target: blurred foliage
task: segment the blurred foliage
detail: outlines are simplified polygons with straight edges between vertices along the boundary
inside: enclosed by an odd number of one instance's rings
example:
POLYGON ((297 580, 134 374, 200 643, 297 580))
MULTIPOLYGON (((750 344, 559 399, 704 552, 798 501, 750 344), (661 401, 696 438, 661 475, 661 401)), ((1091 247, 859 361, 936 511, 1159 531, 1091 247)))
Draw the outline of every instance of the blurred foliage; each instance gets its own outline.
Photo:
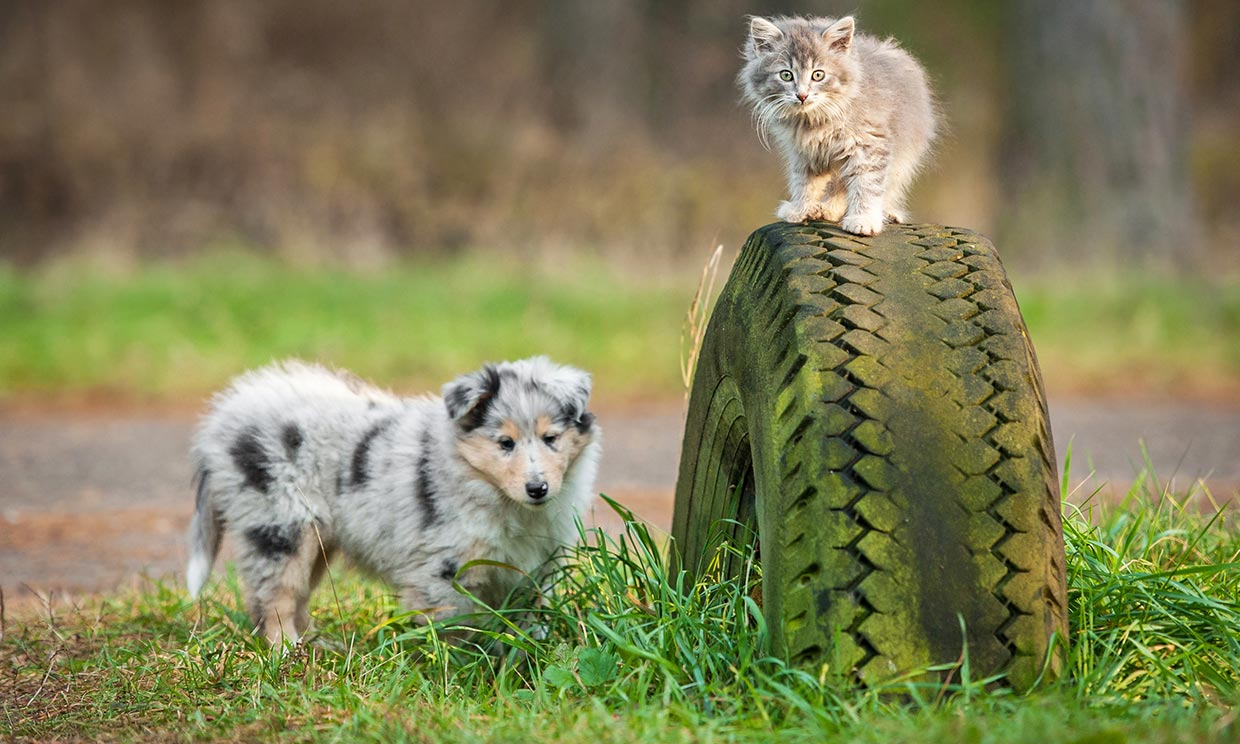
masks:
MULTIPOLYGON (((598 260, 526 262, 473 253, 453 260, 398 261, 380 271, 298 266, 245 251, 217 250, 187 258, 125 266, 90 255, 52 260, 27 270, 0 269, 0 399, 52 395, 71 401, 181 401, 211 393, 240 371, 292 355, 342 367, 406 392, 433 391, 450 378, 485 361, 541 354, 591 370, 599 395, 614 402, 646 398, 671 402, 684 393, 680 375, 681 331, 694 286, 618 278, 598 260)), ((1240 284, 1201 279, 1170 282, 1129 271, 1107 277, 1051 276, 1016 282, 1017 292, 1052 393, 1133 392, 1237 396, 1240 392, 1240 284)))
POLYGON ((1240 283, 1218 278, 1171 277, 1126 269, 1099 276, 1098 272, 1078 274, 1049 273, 1014 282, 1015 290, 1039 358, 1047 387, 1054 393, 1126 395, 1136 393, 1164 395, 1173 398, 1236 398, 1240 393, 1240 283))
POLYGON ((129 271, 86 258, 55 261, 34 272, 0 272, 0 398, 17 392, 165 399, 207 394, 240 371, 286 357, 298 357, 348 369, 377 381, 416 391, 433 390, 464 370, 492 361, 542 354, 592 370, 601 388, 622 396, 678 387, 678 334, 686 297, 673 288, 618 286, 594 264, 535 269, 508 261, 473 257, 392 267, 380 273, 298 268, 249 253, 220 252, 129 271))
MULTIPOLYGON (((261 246, 295 262, 328 260, 361 266, 381 265, 401 255, 494 249, 522 254, 599 253, 642 268, 653 257, 689 261, 716 240, 735 247, 752 228, 768 221, 784 187, 777 156, 761 151, 732 85, 747 12, 859 13, 863 30, 896 37, 926 62, 939 90, 949 130, 913 201, 916 217, 993 232, 1025 204, 1008 196, 1000 175, 1009 159, 1009 102, 1033 89, 1014 82, 1010 61, 1030 31, 1013 27, 1011 4, 977 0, 918 3, 905 0, 578 2, 571 0, 458 0, 452 4, 395 0, 179 0, 13 0, 0 5, 0 257, 26 263, 69 251, 101 252, 143 258, 180 255, 227 238, 261 246)), ((1188 102, 1193 117, 1187 156, 1205 224, 1200 239, 1219 248, 1205 258, 1234 258, 1240 220, 1231 205, 1240 143, 1240 96, 1236 93, 1239 6, 1231 0, 1165 0, 1188 11, 1188 102)), ((998 242, 1017 254, 1039 252, 1027 223, 1018 220, 998 242)), ((1125 18, 1141 16, 1141 1, 1123 4, 1125 18)))

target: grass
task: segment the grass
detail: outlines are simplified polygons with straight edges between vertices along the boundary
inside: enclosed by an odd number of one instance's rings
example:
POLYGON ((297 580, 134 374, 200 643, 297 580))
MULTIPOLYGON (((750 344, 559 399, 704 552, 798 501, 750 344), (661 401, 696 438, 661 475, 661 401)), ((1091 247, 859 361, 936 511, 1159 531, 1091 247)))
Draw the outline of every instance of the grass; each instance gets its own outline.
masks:
MULTIPOLYGON (((0 264, 0 397, 99 396, 126 399, 180 400, 205 396, 242 370, 285 356, 299 356, 341 366, 402 390, 430 389, 483 361, 542 353, 592 370, 602 395, 673 397, 682 391, 679 333, 693 298, 693 277, 685 274, 678 286, 665 279, 619 279, 600 264, 565 266, 527 265, 495 258, 407 263, 369 272, 320 267, 294 267, 240 250, 126 269, 74 258, 23 272, 0 264)), ((1032 277, 1015 285, 1052 392, 1105 390, 1215 394, 1240 392, 1240 283, 1231 280, 1091 273, 1069 278, 1032 277)))
POLYGON ((1033 276, 1028 282, 1014 281, 1015 291, 1038 352, 1048 389, 1110 394, 1147 391, 1207 396, 1222 393, 1233 396, 1240 391, 1240 280, 1186 275, 1089 272, 1070 276, 1033 276))
POLYGON ((884 689, 857 690, 831 670, 798 670, 767 654, 762 617, 743 580, 709 580, 690 586, 667 574, 656 538, 632 516, 624 533, 611 538, 599 532, 572 553, 541 618, 550 635, 535 641, 503 611, 477 618, 487 650, 443 645, 435 628, 420 628, 396 612, 393 599, 379 586, 344 572, 317 594, 315 640, 283 657, 248 634, 237 585, 231 574, 198 604, 163 583, 8 623, 0 650, 0 726, 19 739, 378 741, 484 741, 713 742, 717 741, 1000 742, 1224 742, 1240 740, 1240 637, 1240 535, 1227 512, 1205 513, 1162 498, 1157 507, 1138 484, 1129 502, 1111 510, 1071 510, 1066 520, 1071 638, 1068 676, 1025 695, 1016 694, 960 665, 947 685, 897 680, 884 689))
POLYGON ((605 389, 626 393, 677 390, 680 383, 676 357, 681 319, 690 294, 655 284, 623 285, 597 265, 568 268, 532 268, 495 258, 403 264, 378 273, 290 266, 250 253, 225 253, 174 264, 147 265, 133 271, 117 270, 78 260, 23 273, 0 270, 0 395, 104 393, 118 396, 173 399, 210 393, 238 372, 283 357, 298 356, 340 366, 393 386, 435 387, 483 361, 543 354, 591 369, 605 389))

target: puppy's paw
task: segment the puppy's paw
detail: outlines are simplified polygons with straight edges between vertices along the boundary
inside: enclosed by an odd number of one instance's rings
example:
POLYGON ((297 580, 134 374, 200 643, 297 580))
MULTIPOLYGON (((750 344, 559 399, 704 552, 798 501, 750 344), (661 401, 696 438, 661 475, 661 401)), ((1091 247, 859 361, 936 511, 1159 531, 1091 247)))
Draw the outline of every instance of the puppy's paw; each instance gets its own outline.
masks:
POLYGON ((846 215, 840 224, 844 231, 857 235, 870 236, 881 233, 883 225, 883 218, 882 214, 854 214, 846 215))
POLYGON ((791 223, 802 223, 826 219, 821 203, 810 203, 798 201, 783 201, 776 211, 776 216, 783 221, 791 223))
POLYGON ((908 224, 908 219, 907 214, 900 211, 888 213, 885 218, 885 222, 889 224, 908 224))

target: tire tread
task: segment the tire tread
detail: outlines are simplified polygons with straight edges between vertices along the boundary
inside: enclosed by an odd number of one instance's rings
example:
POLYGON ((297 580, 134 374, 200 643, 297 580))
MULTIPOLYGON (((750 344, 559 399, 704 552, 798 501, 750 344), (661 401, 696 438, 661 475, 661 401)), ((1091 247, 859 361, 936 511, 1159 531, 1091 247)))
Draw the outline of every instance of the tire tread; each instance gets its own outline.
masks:
MULTIPOLYGON (((745 317, 731 317, 728 331, 708 329, 702 361, 707 377, 734 374, 743 386, 748 373, 727 356, 728 333, 751 333, 774 347, 771 368, 761 388, 774 414, 769 432, 779 492, 766 494, 763 561, 777 567, 763 579, 780 585, 764 593, 782 615, 782 647, 797 663, 828 664, 866 683, 908 667, 906 605, 930 599, 902 577, 917 553, 901 543, 902 519, 907 519, 908 444, 891 429, 905 391, 928 375, 944 382, 945 396, 958 412, 944 428, 941 442, 958 441, 946 475, 955 486, 947 507, 964 526, 961 546, 977 579, 978 596, 969 634, 970 650, 1025 687, 1040 673, 1050 631, 1066 630, 1064 560, 1053 451, 1037 362, 1008 281, 992 245, 972 232, 934 226, 892 226, 884 239, 858 239, 825 225, 794 226, 779 223, 757 231, 738 260, 729 284, 740 283, 730 313, 743 305, 745 317), (898 364, 911 311, 923 335, 933 340, 941 365, 929 371, 898 364), (921 283, 921 300, 901 289, 895 305, 883 287, 907 288, 909 280, 921 283), (747 329, 747 316, 761 321, 747 329)), ((705 543, 686 534, 695 530, 688 492, 697 454, 687 432, 674 535, 685 545, 699 548, 705 543)))

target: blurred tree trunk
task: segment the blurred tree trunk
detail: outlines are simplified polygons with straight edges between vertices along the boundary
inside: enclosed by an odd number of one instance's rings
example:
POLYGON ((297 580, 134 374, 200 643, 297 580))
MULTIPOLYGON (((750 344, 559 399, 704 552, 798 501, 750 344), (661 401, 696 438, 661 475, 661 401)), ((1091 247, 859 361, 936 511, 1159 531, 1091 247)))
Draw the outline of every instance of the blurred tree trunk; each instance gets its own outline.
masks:
POLYGON ((1009 55, 1009 99, 1003 175, 1007 193, 1004 242, 1048 257, 1180 261, 1197 252, 1187 165, 1188 110, 1187 97, 1187 9, 1184 0, 1015 0, 1008 6, 1006 32, 1009 55))
POLYGON ((58 7, 43 5, 33 0, 0 4, 0 48, 5 52, 0 71, 0 110, 4 111, 4 121, 0 123, 0 258, 24 262, 36 258, 55 223, 73 210, 73 190, 64 173, 48 163, 56 163, 52 130, 57 121, 53 95, 54 90, 53 25, 58 7))
POLYGON ((643 70, 633 63, 641 29, 638 8, 622 0, 595 0, 588 2, 573 0, 543 0, 539 16, 539 47, 548 114, 553 124, 563 133, 589 132, 603 139, 625 129, 635 112, 640 114, 643 70))
POLYGON ((646 95, 644 103, 645 123, 656 132, 666 131, 681 106, 676 99, 680 91, 677 72, 684 58, 684 47, 689 46, 688 37, 690 2, 686 0, 647 0, 644 6, 643 29, 644 50, 643 57, 646 95))

